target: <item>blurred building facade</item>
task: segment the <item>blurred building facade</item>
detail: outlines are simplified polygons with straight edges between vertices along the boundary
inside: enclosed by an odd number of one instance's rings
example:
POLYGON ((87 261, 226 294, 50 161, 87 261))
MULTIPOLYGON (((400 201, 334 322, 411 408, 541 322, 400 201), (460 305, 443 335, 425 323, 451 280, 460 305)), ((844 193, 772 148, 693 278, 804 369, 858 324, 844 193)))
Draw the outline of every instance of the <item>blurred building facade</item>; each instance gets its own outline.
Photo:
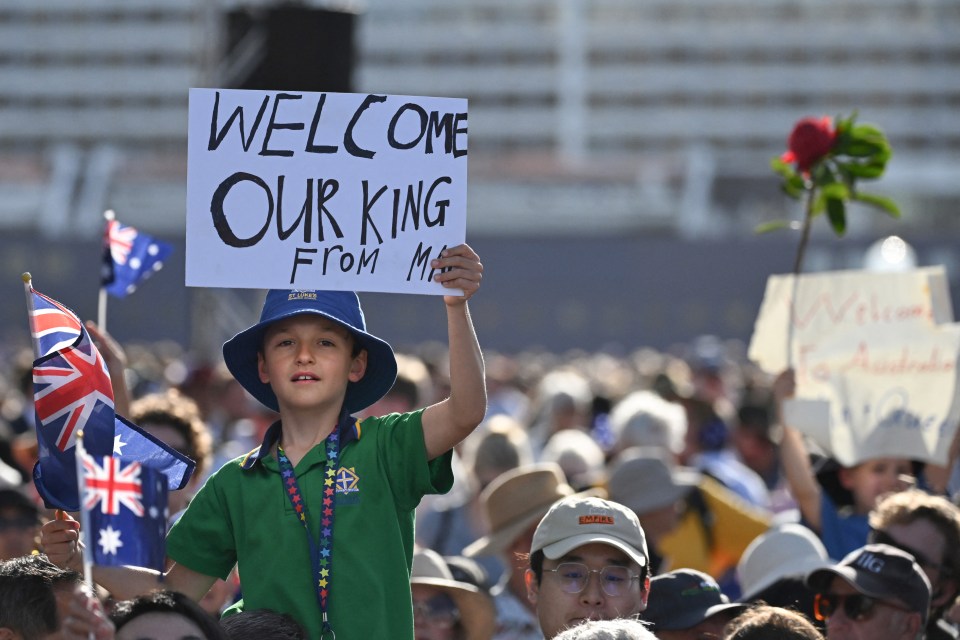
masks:
MULTIPOLYGON (((0 223, 8 266, 12 266, 11 237, 96 240, 102 229, 102 210, 112 207, 122 221, 158 235, 181 240, 185 227, 187 88, 241 85, 278 46, 271 36, 269 16, 280 9, 349 15, 350 37, 329 44, 350 51, 345 57, 352 91, 469 98, 470 123, 469 238, 526 240, 542 244, 590 235, 599 247, 603 238, 716 243, 729 260, 751 258, 721 246, 751 236, 753 227, 767 220, 799 215, 795 205, 782 197, 767 163, 783 150, 787 133, 799 116, 860 114, 860 120, 881 125, 894 146, 894 159, 877 189, 899 200, 905 219, 894 222, 875 212, 852 211, 849 233, 860 243, 894 232, 919 245, 932 238, 930 253, 951 264, 959 258, 937 244, 960 235, 960 4, 953 0, 515 0, 368 0, 365 4, 240 2, 224 0, 0 0, 0 223)), ((334 55, 305 47, 298 72, 308 80, 334 62, 334 55)), ((591 260, 609 274, 638 265, 605 263, 603 250, 591 260)), ((812 267, 836 267, 848 260, 813 260, 812 267)), ((647 272, 670 266, 640 263, 647 272)))

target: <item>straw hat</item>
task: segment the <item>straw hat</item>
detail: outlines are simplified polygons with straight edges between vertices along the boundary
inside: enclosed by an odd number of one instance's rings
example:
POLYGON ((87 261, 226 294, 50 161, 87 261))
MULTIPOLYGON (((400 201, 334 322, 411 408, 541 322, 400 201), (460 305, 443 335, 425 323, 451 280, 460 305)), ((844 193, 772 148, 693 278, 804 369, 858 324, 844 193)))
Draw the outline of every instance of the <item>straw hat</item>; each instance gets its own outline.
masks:
POLYGON ((443 557, 431 549, 422 548, 414 551, 411 575, 411 585, 426 585, 440 588, 452 598, 460 614, 460 623, 465 633, 465 640, 490 640, 495 630, 496 613, 492 598, 477 587, 471 584, 455 580, 443 557))
POLYGON ((555 463, 540 463, 507 471, 497 477, 481 494, 480 498, 485 510, 490 532, 467 546, 462 553, 468 557, 500 554, 519 536, 539 521, 547 512, 553 503, 560 499, 575 493, 573 488, 566 483, 561 467, 555 463))

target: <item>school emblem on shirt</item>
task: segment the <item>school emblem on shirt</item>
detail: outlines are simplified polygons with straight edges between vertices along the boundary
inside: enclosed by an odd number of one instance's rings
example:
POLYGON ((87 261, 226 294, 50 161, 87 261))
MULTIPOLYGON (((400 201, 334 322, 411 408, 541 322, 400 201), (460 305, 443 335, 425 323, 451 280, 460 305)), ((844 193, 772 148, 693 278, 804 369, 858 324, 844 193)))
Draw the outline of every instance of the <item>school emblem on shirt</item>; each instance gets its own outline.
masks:
POLYGON ((347 494, 359 492, 358 484, 359 482, 359 477, 352 466, 351 468, 340 467, 336 475, 335 488, 336 494, 347 494))

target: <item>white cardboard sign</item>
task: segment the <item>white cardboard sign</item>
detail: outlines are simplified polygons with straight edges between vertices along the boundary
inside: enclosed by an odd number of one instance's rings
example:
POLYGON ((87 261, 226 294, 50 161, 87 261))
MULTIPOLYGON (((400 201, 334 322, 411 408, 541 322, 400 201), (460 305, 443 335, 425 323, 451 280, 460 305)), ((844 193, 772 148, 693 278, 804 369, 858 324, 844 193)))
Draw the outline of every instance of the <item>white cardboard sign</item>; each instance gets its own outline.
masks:
POLYGON ((786 423, 804 432, 846 466, 876 457, 900 457, 944 463, 960 414, 957 367, 960 350, 960 325, 952 324, 952 313, 945 273, 941 266, 900 273, 854 271, 770 277, 750 345, 749 357, 772 375, 792 365, 796 372, 797 394, 784 408, 786 423), (790 320, 790 302, 795 295, 797 300, 792 324, 790 320))
POLYGON ((444 248, 462 243, 466 233, 467 152, 467 102, 462 99, 379 95, 211 89, 189 90, 186 277, 187 286, 345 290, 414 293, 444 295, 452 292, 433 281, 430 263, 444 248))

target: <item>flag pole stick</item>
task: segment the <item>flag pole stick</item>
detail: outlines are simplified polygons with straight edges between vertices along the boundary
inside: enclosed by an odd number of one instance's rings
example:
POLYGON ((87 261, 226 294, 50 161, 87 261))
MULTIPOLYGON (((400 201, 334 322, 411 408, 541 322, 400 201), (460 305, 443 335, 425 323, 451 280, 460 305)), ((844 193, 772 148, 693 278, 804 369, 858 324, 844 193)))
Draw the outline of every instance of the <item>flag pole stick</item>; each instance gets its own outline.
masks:
MULTIPOLYGON (((24 272, 21 277, 24 287, 31 328, 31 336, 35 338, 36 332, 34 326, 34 314, 35 308, 33 298, 32 275, 28 272, 24 272)), ((36 339, 32 339, 31 342, 35 360, 39 359, 38 345, 36 339)), ((66 519, 66 512, 57 508, 55 516, 59 519, 66 519)))
MULTIPOLYGON (((107 293, 106 288, 103 283, 103 279, 101 277, 101 285, 99 290, 98 309, 98 326, 101 331, 107 331, 107 293)), ((106 225, 104 237, 104 252, 111 252, 110 243, 110 223, 115 220, 115 212, 111 209, 106 209, 103 214, 106 221, 106 225)))
MULTIPOLYGON (((34 306, 32 293, 33 289, 32 284, 32 275, 28 272, 24 272, 21 277, 23 282, 30 324, 31 336, 35 336, 36 332, 34 329, 35 318, 34 320, 34 306)), ((36 340, 32 338, 31 342, 35 360, 39 357, 36 340)))
POLYGON ((107 307, 107 291, 102 285, 99 290, 98 309, 98 327, 102 333, 107 331, 106 321, 107 307))
MULTIPOLYGON (((77 482, 79 497, 79 510, 81 528, 80 533, 81 538, 85 538, 87 543, 85 546, 88 552, 84 552, 82 557, 84 581, 90 590, 90 594, 95 595, 96 589, 92 575, 92 566, 93 562, 89 552, 92 548, 91 532, 89 526, 89 514, 84 504, 84 471, 83 460, 87 455, 83 445, 83 430, 79 430, 76 437, 76 464, 77 482)), ((92 632, 89 638, 93 638, 92 632)))

